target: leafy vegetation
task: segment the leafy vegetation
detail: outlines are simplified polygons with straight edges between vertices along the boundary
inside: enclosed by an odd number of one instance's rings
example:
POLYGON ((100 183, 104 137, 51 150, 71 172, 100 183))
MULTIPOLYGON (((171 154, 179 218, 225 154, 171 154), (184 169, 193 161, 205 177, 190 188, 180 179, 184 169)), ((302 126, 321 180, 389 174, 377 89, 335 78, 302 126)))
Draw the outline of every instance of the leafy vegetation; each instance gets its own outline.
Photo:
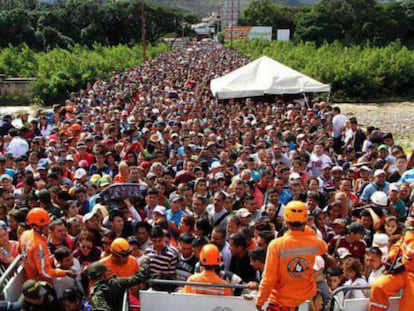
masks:
POLYGON ((364 44, 369 41, 372 45, 384 46, 398 39, 404 44, 411 46, 414 41, 414 0, 393 1, 386 3, 380 3, 375 0, 319 0, 316 5, 308 7, 288 7, 274 4, 272 0, 252 0, 244 12, 240 22, 244 25, 273 26, 274 38, 278 28, 289 28, 294 35, 293 37, 296 42, 305 41, 313 41, 320 45, 326 41, 330 43, 338 40, 347 45, 364 44))
POLYGON ((339 42, 334 42, 333 44, 325 43, 318 47, 314 42, 296 44, 292 42, 257 41, 239 41, 233 42, 233 48, 253 59, 266 55, 282 63, 321 81, 331 84, 334 98, 338 100, 367 100, 391 97, 406 97, 414 95, 414 52, 396 41, 384 47, 376 47, 368 45, 348 47, 339 42))
MULTIPOLYGON (((131 45, 141 42, 142 31, 141 10, 141 0, 100 2, 91 0, 74 0, 60 1, 54 4, 44 4, 37 6, 37 0, 9 0, 10 7, 6 2, 0 3, 4 7, 0 12, 0 47, 6 47, 10 44, 16 46, 25 43, 31 48, 38 50, 48 50, 58 47, 66 48, 77 43, 91 47, 95 42, 106 45, 127 44, 131 45)), ((181 22, 195 22, 195 17, 180 9, 145 3, 146 38, 150 42, 154 42, 167 33, 175 33, 181 36, 181 22)))
MULTIPOLYGON (((88 82, 92 82, 100 77, 105 78, 109 77, 112 73, 121 71, 139 64, 143 58, 141 46, 129 47, 125 45, 119 45, 111 47, 106 47, 98 44, 94 44, 92 49, 79 45, 69 46, 67 49, 55 48, 47 52, 35 52, 26 45, 19 47, 10 47, 0 50, 0 72, 4 72, 7 76, 26 77, 34 77, 38 80, 33 84, 35 97, 42 99, 47 104, 51 104, 57 101, 68 97, 69 92, 78 90, 86 86, 88 82)), ((152 58, 167 50, 167 45, 151 46, 147 46, 147 57, 152 58)))

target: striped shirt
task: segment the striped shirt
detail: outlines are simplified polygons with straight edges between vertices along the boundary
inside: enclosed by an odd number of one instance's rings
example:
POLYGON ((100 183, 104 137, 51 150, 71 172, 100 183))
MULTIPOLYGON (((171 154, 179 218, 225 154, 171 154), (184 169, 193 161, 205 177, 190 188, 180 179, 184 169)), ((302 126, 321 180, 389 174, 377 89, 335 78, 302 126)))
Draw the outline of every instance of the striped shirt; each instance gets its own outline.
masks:
POLYGON ((178 252, 174 248, 169 246, 165 246, 158 254, 152 245, 146 249, 145 253, 148 258, 149 256, 149 265, 148 269, 150 270, 152 277, 162 277, 160 278, 166 277, 170 279, 175 278, 178 259, 178 252))
POLYGON ((403 173, 402 177, 400 178, 399 183, 403 183, 408 185, 410 186, 414 184, 414 169, 411 169, 403 173))

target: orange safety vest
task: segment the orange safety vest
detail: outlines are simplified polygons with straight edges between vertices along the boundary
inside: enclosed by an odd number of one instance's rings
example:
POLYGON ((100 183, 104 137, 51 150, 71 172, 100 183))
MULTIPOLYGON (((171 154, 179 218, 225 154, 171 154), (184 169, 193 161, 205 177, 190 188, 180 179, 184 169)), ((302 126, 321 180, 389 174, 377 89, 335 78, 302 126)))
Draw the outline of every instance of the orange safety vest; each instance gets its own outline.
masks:
MULTIPOLYGON (((211 287, 195 286, 186 285, 183 289, 183 293, 205 295, 232 296, 232 292, 230 288, 211 287)), ((229 284, 225 280, 221 279, 214 271, 205 270, 200 273, 195 274, 191 276, 186 280, 189 282, 208 283, 217 284, 229 284)))
POLYGON ((38 281, 41 280, 50 282, 53 278, 66 276, 65 270, 57 269, 52 268, 52 261, 46 238, 32 229, 24 232, 21 236, 19 241, 20 245, 20 249, 22 253, 26 253, 26 261, 24 267, 26 280, 31 279, 38 281))
POLYGON ((399 255, 402 256, 402 262, 404 265, 405 269, 411 272, 414 272, 414 232, 410 230, 405 233, 403 237, 392 246, 389 252, 389 261, 395 259, 395 257, 399 255))
POLYGON ((101 259, 100 261, 109 269, 108 274, 112 275, 116 275, 118 277, 130 277, 132 276, 139 271, 139 267, 136 258, 130 255, 128 257, 127 262, 123 265, 117 265, 112 262, 112 255, 110 255, 106 257, 101 259))
POLYGON ((313 268, 316 256, 324 254, 327 250, 325 242, 319 239, 308 230, 304 231, 288 231, 284 236, 274 240, 269 244, 263 276, 259 289, 257 300, 257 305, 262 307, 268 299, 272 304, 285 307, 296 307, 316 295, 317 288, 313 273, 313 268))

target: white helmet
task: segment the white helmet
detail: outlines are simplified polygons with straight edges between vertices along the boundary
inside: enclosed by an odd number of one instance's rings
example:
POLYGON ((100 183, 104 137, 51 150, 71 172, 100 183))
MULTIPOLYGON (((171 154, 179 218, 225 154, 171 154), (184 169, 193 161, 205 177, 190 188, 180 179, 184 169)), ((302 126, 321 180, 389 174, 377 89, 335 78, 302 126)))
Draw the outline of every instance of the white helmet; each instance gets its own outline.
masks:
POLYGON ((380 191, 377 191, 373 193, 371 197, 371 202, 376 205, 384 207, 388 206, 388 200, 387 196, 384 192, 380 191))

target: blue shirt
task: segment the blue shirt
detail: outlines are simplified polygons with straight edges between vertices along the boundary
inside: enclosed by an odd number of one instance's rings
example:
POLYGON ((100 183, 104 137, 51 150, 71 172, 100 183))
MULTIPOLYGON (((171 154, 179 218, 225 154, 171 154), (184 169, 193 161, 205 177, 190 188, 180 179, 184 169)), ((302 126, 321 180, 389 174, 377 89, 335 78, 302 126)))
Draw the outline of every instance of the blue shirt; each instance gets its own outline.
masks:
POLYGON ((372 182, 365 187, 362 194, 361 195, 361 201, 368 202, 369 204, 370 200, 370 199, 374 192, 378 191, 382 191, 387 194, 388 194, 389 190, 389 182, 385 182, 383 186, 381 188, 376 182, 372 182))
POLYGON ((288 191, 284 190, 283 189, 279 197, 279 203, 284 204, 282 205, 286 205, 292 198, 292 197, 289 193, 288 191))
POLYGON ((177 213, 173 214, 170 208, 166 213, 167 219, 169 221, 173 221, 176 225, 178 227, 182 217, 184 214, 182 210, 180 208, 179 211, 177 213))

